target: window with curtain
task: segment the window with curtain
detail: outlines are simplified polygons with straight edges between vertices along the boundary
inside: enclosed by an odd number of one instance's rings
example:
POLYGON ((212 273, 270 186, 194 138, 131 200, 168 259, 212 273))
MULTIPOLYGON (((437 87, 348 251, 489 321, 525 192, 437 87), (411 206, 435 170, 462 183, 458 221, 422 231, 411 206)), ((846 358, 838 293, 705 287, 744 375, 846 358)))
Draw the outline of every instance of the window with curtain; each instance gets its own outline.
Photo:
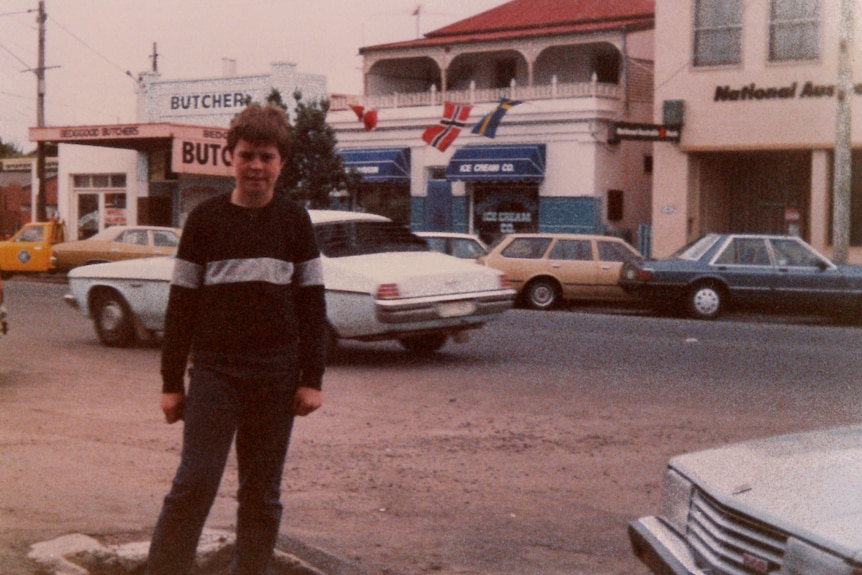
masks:
POLYGON ((699 67, 718 66, 739 64, 742 60, 742 23, 743 7, 742 0, 695 0, 694 31, 694 66, 699 67))
POLYGON ((769 61, 774 62, 802 61, 818 59, 820 54, 820 27, 821 17, 820 0, 770 0, 769 61))

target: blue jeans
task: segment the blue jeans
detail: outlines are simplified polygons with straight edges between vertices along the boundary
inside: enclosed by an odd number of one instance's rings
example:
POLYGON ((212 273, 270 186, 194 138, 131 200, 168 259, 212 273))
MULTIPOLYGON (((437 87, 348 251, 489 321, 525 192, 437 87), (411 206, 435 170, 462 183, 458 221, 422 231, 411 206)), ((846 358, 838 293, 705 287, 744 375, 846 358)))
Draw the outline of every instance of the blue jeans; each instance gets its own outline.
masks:
POLYGON ((198 542, 210 509, 216 497, 234 436, 236 440, 239 481, 235 558, 231 568, 231 575, 264 575, 273 552, 281 519, 280 484, 293 421, 291 406, 296 387, 296 350, 291 349, 253 357, 197 354, 190 372, 189 391, 185 408, 182 456, 170 492, 166 497, 152 540, 147 567, 147 575, 188 575, 193 567, 198 542))

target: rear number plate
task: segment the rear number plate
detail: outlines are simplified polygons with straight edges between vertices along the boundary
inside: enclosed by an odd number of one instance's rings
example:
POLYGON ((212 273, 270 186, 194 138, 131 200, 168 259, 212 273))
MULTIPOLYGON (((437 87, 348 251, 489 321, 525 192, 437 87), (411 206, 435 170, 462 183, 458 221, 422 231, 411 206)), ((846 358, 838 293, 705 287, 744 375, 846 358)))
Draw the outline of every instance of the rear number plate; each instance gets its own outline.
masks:
POLYGON ((471 301, 458 301, 456 302, 445 302, 438 304, 437 310, 440 317, 455 317, 467 315, 475 312, 476 308, 475 302, 471 301))

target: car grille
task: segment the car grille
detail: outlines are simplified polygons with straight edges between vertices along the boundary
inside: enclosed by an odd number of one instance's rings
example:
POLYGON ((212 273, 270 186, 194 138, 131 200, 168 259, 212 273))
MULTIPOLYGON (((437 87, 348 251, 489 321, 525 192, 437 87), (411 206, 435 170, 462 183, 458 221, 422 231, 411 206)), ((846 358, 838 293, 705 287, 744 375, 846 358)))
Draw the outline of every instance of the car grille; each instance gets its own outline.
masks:
POLYGON ((776 572, 781 568, 788 536, 787 534, 768 525, 740 514, 722 505, 704 493, 697 491, 692 500, 688 520, 688 540, 702 561, 706 563, 717 573, 732 575, 759 575, 776 572))

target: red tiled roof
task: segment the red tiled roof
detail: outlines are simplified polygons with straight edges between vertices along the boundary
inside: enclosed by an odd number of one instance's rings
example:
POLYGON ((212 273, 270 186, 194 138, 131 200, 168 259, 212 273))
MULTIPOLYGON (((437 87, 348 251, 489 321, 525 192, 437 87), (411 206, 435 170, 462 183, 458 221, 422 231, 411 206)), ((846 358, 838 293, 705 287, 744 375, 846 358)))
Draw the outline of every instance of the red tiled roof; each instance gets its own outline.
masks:
POLYGON ((369 48, 378 49, 393 49, 430 46, 518 38, 533 36, 591 32, 618 29, 623 27, 646 28, 654 26, 655 0, 513 0, 505 4, 428 33, 422 39, 381 45, 360 49, 361 53, 369 48))

